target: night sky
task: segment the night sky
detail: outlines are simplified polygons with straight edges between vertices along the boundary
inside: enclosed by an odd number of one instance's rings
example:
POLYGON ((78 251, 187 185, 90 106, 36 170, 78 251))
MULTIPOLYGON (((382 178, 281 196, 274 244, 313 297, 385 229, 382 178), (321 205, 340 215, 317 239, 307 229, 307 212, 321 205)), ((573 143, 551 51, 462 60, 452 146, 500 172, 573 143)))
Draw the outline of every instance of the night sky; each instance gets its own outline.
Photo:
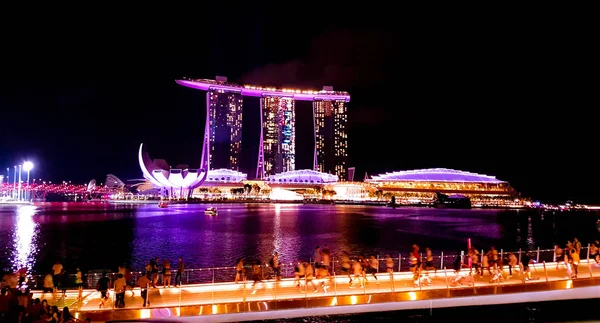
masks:
MULTIPOLYGON (((445 167, 493 175, 509 182, 524 195, 547 201, 562 202, 600 203, 598 192, 597 125, 597 61, 594 38, 584 20, 564 21, 551 18, 488 16, 475 19, 467 15, 389 13, 365 10, 338 9, 315 13, 314 7, 286 12, 249 6, 230 8, 199 8, 167 17, 145 14, 77 15, 25 18, 18 23, 24 28, 3 28, 0 99, 0 170, 30 159, 36 164, 32 177, 85 183, 94 177, 101 183, 109 172, 123 179, 141 178, 136 154, 139 143, 144 143, 152 158, 164 158, 171 164, 199 165, 205 113, 205 93, 178 86, 173 80, 183 77, 212 78, 221 74, 235 82, 318 90, 325 85, 350 92, 349 125, 350 166, 356 166, 356 179, 386 171, 436 167, 445 167)), ((258 99, 245 99, 243 134, 243 170, 250 173, 255 165, 258 140, 258 99)), ((297 168, 310 168, 312 160, 311 105, 297 103, 297 168)))

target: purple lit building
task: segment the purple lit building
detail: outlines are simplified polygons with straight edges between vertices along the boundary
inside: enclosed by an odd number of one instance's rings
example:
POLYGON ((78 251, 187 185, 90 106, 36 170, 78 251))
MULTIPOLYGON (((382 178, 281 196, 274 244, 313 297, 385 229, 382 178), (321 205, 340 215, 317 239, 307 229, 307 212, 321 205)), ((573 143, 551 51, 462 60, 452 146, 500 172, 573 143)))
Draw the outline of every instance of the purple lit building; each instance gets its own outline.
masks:
POLYGON ((506 181, 500 180, 493 176, 452 169, 440 168, 431 169, 425 169, 398 171, 377 175, 365 181, 382 193, 395 196, 397 202, 410 204, 419 203, 430 204, 435 198, 437 193, 452 195, 461 195, 469 198, 474 206, 521 206, 523 201, 519 198, 519 194, 506 181))
POLYGON ((315 140, 315 145, 314 168, 318 171, 337 175, 340 180, 348 180, 348 148, 347 125, 347 101, 343 100, 315 100, 313 103, 313 109, 315 140))
POLYGON ((209 165, 210 169, 226 169, 239 171, 239 166, 241 155, 242 133, 242 108, 243 100, 240 90, 228 91, 221 89, 210 89, 207 93, 207 102, 209 117, 209 130, 210 154, 209 165))
POLYGON ((261 121, 261 133, 259 147, 256 179, 262 179, 282 172, 295 171, 295 104, 294 99, 290 97, 274 96, 265 96, 260 99, 261 121))
POLYGON ((306 90, 282 89, 234 84, 219 76, 216 80, 200 79, 192 79, 176 80, 178 84, 191 88, 207 91, 207 120, 205 138, 205 146, 210 148, 210 166, 235 170, 239 167, 239 154, 241 147, 241 137, 237 139, 237 128, 241 136, 241 109, 243 96, 260 97, 261 132, 256 173, 256 178, 261 179, 280 173, 296 170, 295 141, 295 100, 312 101, 315 115, 315 170, 334 174, 345 180, 347 176, 347 104, 350 100, 350 95, 343 91, 334 91, 329 86, 320 91, 306 90), (225 166, 224 152, 229 144, 229 160, 225 166), (330 107, 331 114, 327 115, 319 113, 326 107, 330 107), (228 115, 227 121, 219 119, 219 115, 228 115), (230 136, 229 141, 222 139, 228 132, 230 136), (319 154, 321 147, 330 147, 319 154))
POLYGON ((148 153, 143 150, 143 144, 139 146, 138 157, 139 165, 142 171, 144 178, 160 190, 162 196, 170 198, 186 198, 190 197, 194 189, 200 186, 206 180, 208 173, 208 167, 207 145, 208 141, 205 140, 200 169, 191 168, 186 165, 179 165, 172 167, 163 159, 151 159, 148 153))

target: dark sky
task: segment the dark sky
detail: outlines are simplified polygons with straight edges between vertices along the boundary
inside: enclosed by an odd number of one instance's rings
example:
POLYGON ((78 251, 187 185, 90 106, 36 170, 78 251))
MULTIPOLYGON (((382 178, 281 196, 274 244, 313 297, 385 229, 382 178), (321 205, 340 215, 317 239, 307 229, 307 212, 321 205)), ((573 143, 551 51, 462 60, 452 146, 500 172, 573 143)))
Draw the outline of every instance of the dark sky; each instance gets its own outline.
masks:
MULTIPOLYGON (((164 158, 172 164, 199 164, 205 112, 204 93, 176 85, 174 80, 181 77, 213 78, 221 74, 236 82, 314 89, 329 85, 352 94, 349 116, 350 164, 357 167, 357 178, 386 171, 435 167, 453 168, 493 175, 508 181, 523 194, 552 202, 572 198, 577 202, 600 203, 595 185, 600 179, 597 170, 597 83, 598 67, 593 30, 584 19, 559 19, 555 16, 482 16, 476 19, 467 14, 396 13, 360 8, 317 11, 311 8, 290 11, 236 6, 228 8, 198 8, 166 17, 140 13, 120 17, 90 14, 23 18, 16 29, 13 19, 3 22, 1 51, 0 126, 0 167, 11 167, 28 158, 36 164, 32 177, 53 180, 102 181, 108 172, 125 179, 140 178, 136 155, 139 144, 145 143, 152 158, 164 158)), ((248 99, 244 111, 243 165, 249 173, 256 161, 258 102, 248 99)), ((298 168, 311 167, 312 128, 309 105, 298 104, 298 168)))

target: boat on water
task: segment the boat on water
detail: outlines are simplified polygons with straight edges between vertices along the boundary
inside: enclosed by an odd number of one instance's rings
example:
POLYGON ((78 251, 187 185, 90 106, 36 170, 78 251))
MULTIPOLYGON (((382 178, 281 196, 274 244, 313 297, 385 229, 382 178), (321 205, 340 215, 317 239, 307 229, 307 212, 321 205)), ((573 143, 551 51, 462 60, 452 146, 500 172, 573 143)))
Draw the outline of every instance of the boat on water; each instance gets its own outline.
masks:
POLYGON ((208 208, 204 211, 205 215, 214 216, 218 215, 218 211, 217 208, 213 207, 210 207, 208 208))
POLYGON ((166 208, 168 207, 168 203, 163 201, 162 201, 158 203, 158 207, 161 208, 166 208))
POLYGON ((459 194, 448 195, 437 192, 434 201, 434 206, 438 208, 447 208, 468 209, 472 208, 471 203, 469 198, 463 195, 459 194))

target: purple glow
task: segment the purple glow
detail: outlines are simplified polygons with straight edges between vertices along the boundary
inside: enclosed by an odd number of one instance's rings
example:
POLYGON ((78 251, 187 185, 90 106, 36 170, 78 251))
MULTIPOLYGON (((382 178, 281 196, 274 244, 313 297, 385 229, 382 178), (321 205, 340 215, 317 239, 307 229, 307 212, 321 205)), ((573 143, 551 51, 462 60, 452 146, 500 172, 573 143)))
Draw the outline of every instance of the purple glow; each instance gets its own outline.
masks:
POLYGON ((350 95, 329 94, 321 93, 294 93, 277 90, 273 91, 260 89, 251 89, 227 85, 212 84, 212 83, 197 82, 185 80, 176 80, 176 83, 191 88, 207 91, 210 89, 237 92, 241 92, 242 95, 255 97, 270 96, 276 96, 291 97, 295 100, 303 101, 326 100, 343 100, 349 103, 350 99, 350 95))
POLYGON ((207 177, 206 182, 241 182, 247 179, 247 175, 241 172, 228 169, 217 169, 215 170, 209 170, 207 177))
POLYGON ((148 180, 154 185, 158 187, 169 188, 175 188, 192 189, 201 185, 204 181, 206 177, 206 172, 199 173, 197 170, 186 170, 176 169, 164 170, 155 165, 150 159, 150 158, 143 153, 143 144, 141 144, 139 149, 138 158, 140 167, 143 173, 144 178, 148 180))
POLYGON ((266 179, 266 182, 289 183, 334 183, 338 181, 338 176, 330 174, 312 170, 294 170, 273 175, 266 179))
POLYGON ((498 184, 507 182, 499 180, 492 176, 456 170, 441 168, 435 168, 433 169, 424 169, 418 170, 400 171, 373 176, 372 181, 420 181, 443 182, 462 182, 485 183, 491 183, 498 184))

